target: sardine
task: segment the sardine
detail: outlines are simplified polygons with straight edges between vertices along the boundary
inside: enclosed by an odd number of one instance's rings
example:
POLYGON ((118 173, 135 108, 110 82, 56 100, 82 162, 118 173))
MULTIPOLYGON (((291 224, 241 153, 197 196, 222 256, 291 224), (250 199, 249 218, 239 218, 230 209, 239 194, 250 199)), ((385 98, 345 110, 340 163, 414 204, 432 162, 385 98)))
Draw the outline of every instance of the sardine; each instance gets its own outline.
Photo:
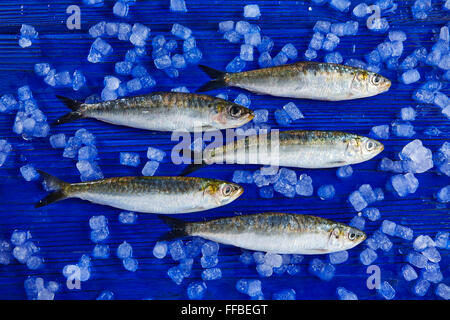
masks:
POLYGON ((282 213, 263 213, 248 215, 239 215, 202 222, 184 222, 174 218, 160 217, 173 228, 165 237, 165 239, 172 239, 185 236, 197 236, 223 244, 231 245, 245 249, 282 254, 324 254, 351 249, 366 239, 365 232, 349 226, 319 217, 307 215, 282 213))
POLYGON ((55 190, 34 206, 38 208, 66 198, 78 198, 98 204, 107 205, 124 210, 148 213, 173 214, 196 212, 223 206, 237 199, 243 192, 243 188, 236 184, 213 179, 186 177, 118 177, 78 183, 68 183, 38 169, 39 174, 44 178, 45 187, 49 190, 55 190))
POLYGON ((109 123, 148 130, 165 131, 183 131, 192 132, 200 127, 204 131, 209 131, 240 127, 254 118, 253 111, 235 103, 218 98, 200 94, 172 92, 157 92, 146 95, 127 97, 115 100, 89 104, 76 101, 60 96, 56 96, 72 111, 56 120, 54 124, 62 124, 82 118, 92 118, 109 123))
POLYGON ((196 91, 202 92, 229 86, 241 88, 256 93, 282 97, 307 99, 333 101, 348 100, 369 97, 382 93, 388 90, 391 84, 390 80, 376 73, 362 69, 339 64, 310 62, 298 62, 296 63, 260 69, 236 73, 225 73, 202 65, 198 66, 213 79, 196 91))
MULTIPOLYGON (((364 162, 374 157, 384 149, 383 143, 370 138, 354 134, 336 131, 320 131, 292 130, 279 132, 278 136, 272 137, 273 133, 260 133, 254 136, 247 136, 219 147, 205 149, 202 155, 194 154, 194 158, 202 156, 202 164, 252 164, 314 169, 332 168, 364 162)), ((192 164, 182 174, 187 174, 198 168, 200 164, 192 164)))

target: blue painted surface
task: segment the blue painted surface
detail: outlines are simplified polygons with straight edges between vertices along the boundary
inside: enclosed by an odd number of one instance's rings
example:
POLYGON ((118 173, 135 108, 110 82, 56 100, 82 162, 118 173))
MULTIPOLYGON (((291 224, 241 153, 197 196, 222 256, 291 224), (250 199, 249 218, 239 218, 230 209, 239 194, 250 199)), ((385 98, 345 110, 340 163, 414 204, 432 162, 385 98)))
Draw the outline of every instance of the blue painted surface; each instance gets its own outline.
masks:
MULTIPOLYGON (((48 139, 23 140, 11 131, 14 115, 7 114, 0 117, 0 136, 12 143, 14 151, 0 171, 0 236, 8 238, 15 228, 30 230, 45 260, 45 268, 33 272, 15 261, 9 266, 0 266, 0 299, 26 299, 22 282, 30 275, 41 275, 47 280, 66 281, 61 272, 64 265, 76 263, 83 253, 89 253, 94 246, 89 238, 89 216, 103 214, 108 217, 111 236, 107 241, 113 252, 124 239, 133 245, 134 255, 139 259, 139 269, 136 273, 126 272, 114 252, 108 260, 94 260, 91 280, 82 283, 81 291, 64 289, 56 295, 56 299, 94 299, 104 288, 113 291, 117 299, 185 299, 187 283, 200 279, 201 267, 199 261, 195 261, 193 274, 178 287, 166 275, 167 269, 176 264, 167 258, 161 261, 152 256, 151 251, 156 241, 168 229, 152 214, 139 214, 138 224, 129 226, 118 224, 118 210, 77 200, 68 200, 40 209, 34 209, 32 205, 44 195, 39 183, 24 182, 18 169, 25 161, 69 181, 80 181, 74 160, 62 158, 62 150, 51 149, 48 139)), ((112 0, 99 8, 89 8, 76 1, 55 1, 47 6, 41 1, 25 1, 23 7, 11 0, 0 3, 0 94, 15 93, 19 86, 29 83, 41 109, 53 120, 67 111, 55 98, 55 93, 80 99, 101 91, 104 75, 113 74, 114 65, 132 45, 115 39, 108 39, 115 52, 105 63, 94 65, 87 62, 86 57, 92 40, 87 33, 89 27, 100 20, 121 21, 112 15, 112 0), (81 68, 88 79, 88 87, 76 93, 68 89, 55 89, 48 87, 32 71, 36 62, 49 62, 59 71, 81 68), (23 22, 35 26, 40 34, 40 41, 27 49, 19 48, 16 36, 23 22), (65 25, 67 6, 76 2, 82 7, 82 31, 68 31, 65 25)), ((381 155, 393 158, 410 139, 391 137, 385 144, 385 151, 375 159, 355 166, 352 178, 344 181, 338 180, 334 170, 296 170, 298 174, 305 172, 312 177, 315 190, 322 184, 334 184, 337 196, 331 201, 321 201, 317 196, 288 199, 278 194, 271 200, 260 199, 256 186, 247 186, 244 194, 236 201, 224 207, 200 213, 178 216, 188 220, 226 216, 241 212, 245 214, 276 210, 285 212, 310 213, 342 222, 349 222, 356 212, 346 203, 347 195, 362 183, 369 183, 374 187, 383 187, 391 174, 376 171, 381 155)), ((189 14, 169 13, 167 1, 143 1, 131 7, 128 22, 141 22, 152 28, 152 36, 159 34, 169 35, 172 23, 178 22, 191 28, 204 55, 203 64, 222 69, 239 53, 239 45, 226 42, 217 31, 219 21, 230 19, 237 21, 242 18, 244 1, 193 1, 187 1, 189 14)), ((342 130, 367 135, 373 125, 392 123, 402 107, 417 105, 410 97, 414 88, 424 82, 424 77, 414 85, 406 86, 397 81, 398 74, 382 70, 382 74, 394 80, 389 93, 367 99, 341 102, 295 101, 307 118, 295 122, 290 129, 307 129, 342 130)), ((401 199, 387 192, 385 201, 374 204, 381 211, 382 219, 377 222, 366 221, 366 230, 369 235, 380 226, 381 220, 388 219, 414 229, 415 234, 428 234, 433 237, 437 231, 450 231, 450 217, 448 208, 437 205, 432 194, 449 183, 448 177, 439 176, 434 168, 426 173, 416 175, 420 184, 418 192, 401 199)), ((162 148, 168 153, 177 142, 170 142, 170 133, 150 132, 105 124, 91 120, 83 120, 51 129, 51 134, 62 132, 72 136, 78 128, 85 127, 97 137, 101 170, 106 176, 139 175, 142 167, 130 168, 119 165, 119 151, 138 151, 144 161, 147 146, 162 148)), ((287 43, 293 43, 299 51, 300 60, 309 42, 313 25, 318 18, 334 21, 346 21, 350 15, 300 1, 254 1, 260 4, 262 16, 258 22, 264 33, 274 39, 276 53, 287 43)), ((299 299, 336 299, 335 287, 342 286, 356 293, 360 299, 379 299, 375 291, 366 289, 366 267, 359 262, 359 254, 366 246, 360 245, 349 252, 351 257, 345 264, 336 266, 336 277, 325 283, 307 273, 308 256, 301 265, 301 272, 294 276, 285 275, 262 279, 262 287, 267 299, 277 290, 294 288, 299 299)), ((399 1, 399 9, 387 16, 392 29, 401 29, 407 32, 404 57, 420 45, 431 47, 433 30, 445 24, 448 16, 437 8, 426 22, 412 21, 409 7, 413 1, 399 1)), ((208 282, 207 299, 247 299, 233 288, 239 278, 259 278, 253 266, 247 267, 238 262, 240 249, 222 245, 219 255, 223 276, 221 280, 208 282)), ((381 267, 383 280, 389 280, 397 291, 396 298, 418 299, 410 293, 410 285, 398 275, 412 243, 393 237, 394 249, 387 253, 380 252, 376 264, 381 267)), ((419 137, 434 153, 450 135, 449 122, 436 106, 420 106, 418 119, 413 122, 419 137), (432 125, 444 132, 440 137, 424 136, 422 131, 432 125)), ((170 79, 147 59, 144 64, 158 82, 154 90, 165 90, 184 85, 193 91, 208 78, 195 66, 188 67, 177 80, 170 79)), ((385 39, 385 35, 372 34, 363 26, 358 36, 342 38, 338 48, 345 58, 360 58, 385 39)), ((276 129, 272 111, 293 100, 250 94, 252 109, 267 108, 271 110, 269 123, 276 129)), ((212 166, 198 171, 195 175, 230 180, 237 166, 212 166)), ((161 175, 177 175, 183 169, 170 163, 167 156, 157 173, 161 175)), ((444 283, 449 284, 449 252, 441 249, 444 283)), ((235 89, 221 90, 233 99, 242 91, 235 89)), ((435 299, 434 284, 423 299, 435 299)), ((257 68, 257 63, 249 63, 247 69, 257 68)), ((432 70, 428 67, 422 67, 423 74, 432 70)), ((442 92, 449 94, 448 88, 442 92)))

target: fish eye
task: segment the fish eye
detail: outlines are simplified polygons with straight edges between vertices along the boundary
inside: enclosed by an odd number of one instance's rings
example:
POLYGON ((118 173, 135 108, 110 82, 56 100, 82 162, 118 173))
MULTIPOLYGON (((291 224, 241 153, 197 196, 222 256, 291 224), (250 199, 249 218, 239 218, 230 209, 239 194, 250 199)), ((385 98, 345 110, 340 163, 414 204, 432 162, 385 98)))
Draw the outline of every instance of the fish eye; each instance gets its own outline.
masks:
POLYGON ((230 195, 232 191, 232 187, 230 185, 226 185, 222 190, 222 192, 224 196, 228 196, 230 195))
POLYGON ((376 85, 380 84, 381 80, 382 80, 380 76, 378 75, 374 75, 376 76, 372 77, 372 82, 375 86, 376 85))
POLYGON ((375 143, 374 142, 369 140, 366 145, 367 150, 370 151, 375 147, 375 143))
POLYGON ((353 241, 354 240, 356 239, 356 234, 352 232, 351 231, 348 235, 349 240, 353 241))
POLYGON ((238 117, 240 116, 242 111, 241 112, 241 108, 239 106, 233 105, 229 110, 230 115, 233 117, 238 117))

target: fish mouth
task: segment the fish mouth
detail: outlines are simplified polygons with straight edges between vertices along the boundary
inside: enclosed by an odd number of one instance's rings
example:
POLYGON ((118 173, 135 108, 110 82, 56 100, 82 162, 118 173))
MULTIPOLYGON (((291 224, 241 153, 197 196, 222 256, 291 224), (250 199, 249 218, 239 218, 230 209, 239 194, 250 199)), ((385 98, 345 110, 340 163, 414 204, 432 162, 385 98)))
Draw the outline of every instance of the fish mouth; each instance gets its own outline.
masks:
POLYGON ((379 142, 378 150, 377 154, 381 153, 384 149, 385 148, 383 144, 379 142))
POLYGON ((242 125, 243 125, 249 122, 255 117, 254 112, 250 111, 252 112, 247 113, 241 117, 242 125))
POLYGON ((239 187, 236 192, 233 198, 233 200, 237 199, 239 197, 243 194, 244 190, 242 187, 239 187))
POLYGON ((391 82, 389 79, 386 79, 386 80, 382 87, 383 88, 382 92, 385 92, 389 90, 390 88, 392 83, 391 82))

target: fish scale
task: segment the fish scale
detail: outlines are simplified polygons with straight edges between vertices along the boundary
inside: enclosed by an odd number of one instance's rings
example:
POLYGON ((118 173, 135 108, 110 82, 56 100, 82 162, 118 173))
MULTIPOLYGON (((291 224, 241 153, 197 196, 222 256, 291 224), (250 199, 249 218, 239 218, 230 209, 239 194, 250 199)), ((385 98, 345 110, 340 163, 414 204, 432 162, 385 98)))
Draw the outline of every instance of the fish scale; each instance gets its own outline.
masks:
POLYGON ((226 73, 205 66, 199 65, 213 80, 202 86, 196 91, 203 92, 228 86, 241 88, 256 93, 282 97, 331 101, 351 100, 373 96, 389 90, 391 84, 390 80, 378 74, 360 68, 330 63, 306 62, 295 63, 235 73, 226 73))
POLYGON ((56 120, 55 124, 61 124, 73 121, 80 118, 92 118, 109 123, 148 130, 169 131, 208 131, 238 127, 250 121, 254 116, 252 111, 233 102, 218 98, 205 95, 176 92, 156 92, 151 94, 124 98, 92 104, 87 104, 79 102, 60 96, 57 97, 73 111, 56 120))
POLYGON ((174 214, 179 213, 195 212, 215 208, 232 202, 242 194, 243 190, 239 185, 214 179, 187 177, 117 177, 86 182, 69 184, 39 170, 39 174, 43 177, 47 185, 51 186, 51 190, 56 190, 38 203, 35 207, 40 207, 67 198, 78 198, 99 204, 107 205, 125 210, 149 213, 174 214), (230 193, 225 193, 226 189, 230 193))
POLYGON ((185 235, 196 236, 221 243, 232 245, 245 249, 283 254, 322 254, 351 249, 366 239, 366 235, 360 230, 343 224, 319 217, 307 215, 283 213, 270 212, 250 215, 239 215, 202 222, 184 222, 170 218, 163 218, 174 230, 167 236, 174 237, 185 235))
POLYGON ((272 146, 272 133, 263 133, 253 136, 247 136, 239 140, 230 142, 223 146, 206 150, 203 161, 207 164, 218 163, 230 163, 270 165, 305 168, 330 168, 359 163, 371 159, 383 150, 384 146, 378 141, 365 137, 349 133, 334 131, 324 131, 292 130, 279 132, 278 138, 272 146), (278 144, 278 157, 276 157, 277 142, 278 144))

